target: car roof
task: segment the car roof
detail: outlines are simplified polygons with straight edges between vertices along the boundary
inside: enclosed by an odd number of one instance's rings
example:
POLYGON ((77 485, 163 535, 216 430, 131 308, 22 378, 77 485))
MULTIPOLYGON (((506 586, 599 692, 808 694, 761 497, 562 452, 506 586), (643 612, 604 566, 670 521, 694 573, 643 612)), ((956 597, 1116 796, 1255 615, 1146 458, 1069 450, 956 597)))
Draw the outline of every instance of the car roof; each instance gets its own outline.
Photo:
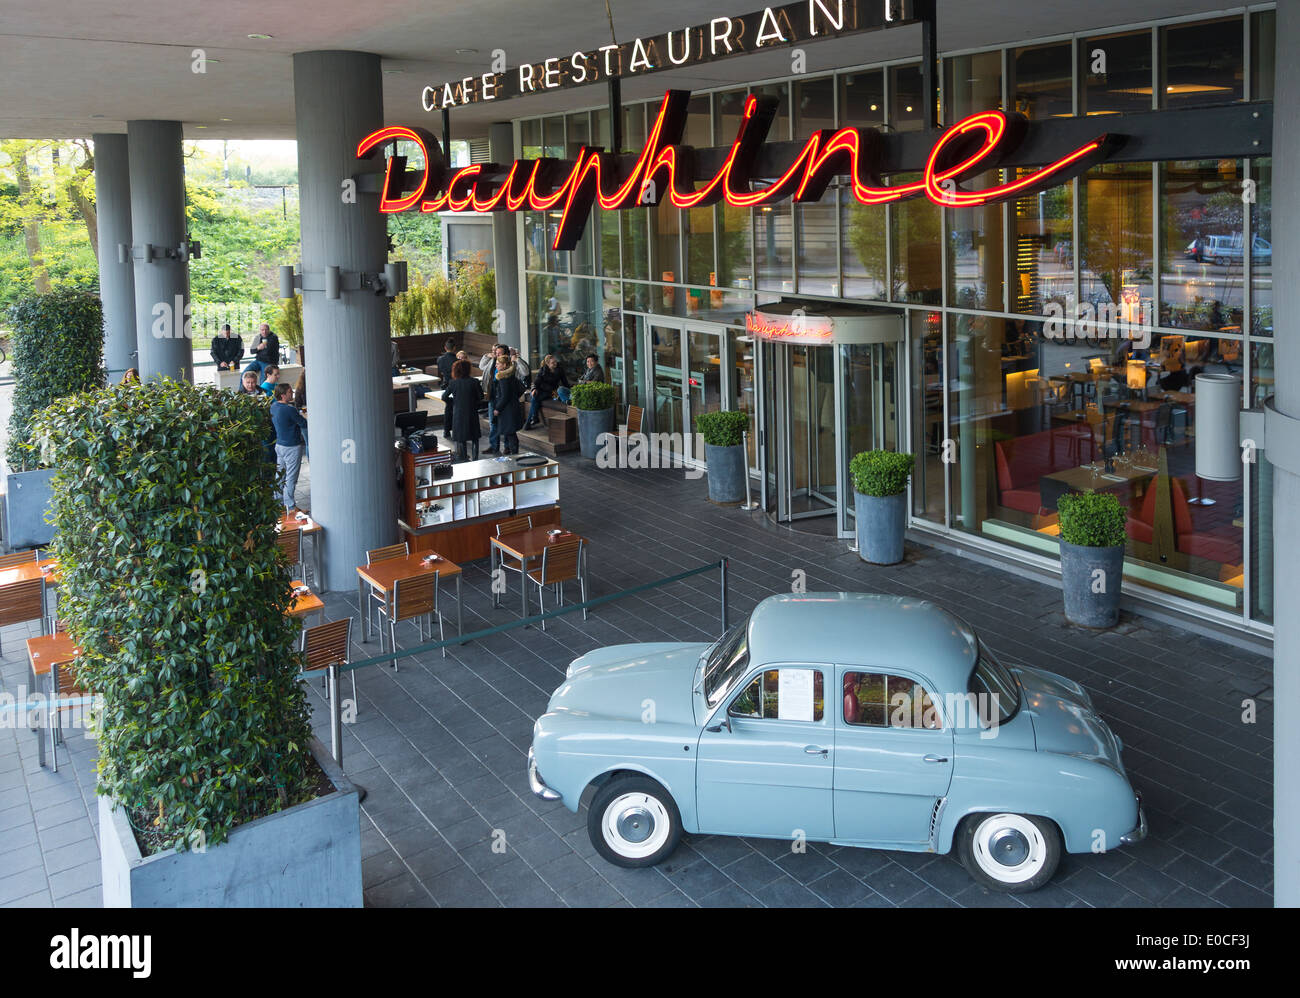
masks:
POLYGON ((932 602, 920 598, 844 592, 779 594, 761 601, 750 616, 748 633, 750 661, 757 665, 797 662, 815 662, 914 672, 931 680, 940 692, 965 692, 975 658, 976 640, 973 631, 957 617, 932 602))

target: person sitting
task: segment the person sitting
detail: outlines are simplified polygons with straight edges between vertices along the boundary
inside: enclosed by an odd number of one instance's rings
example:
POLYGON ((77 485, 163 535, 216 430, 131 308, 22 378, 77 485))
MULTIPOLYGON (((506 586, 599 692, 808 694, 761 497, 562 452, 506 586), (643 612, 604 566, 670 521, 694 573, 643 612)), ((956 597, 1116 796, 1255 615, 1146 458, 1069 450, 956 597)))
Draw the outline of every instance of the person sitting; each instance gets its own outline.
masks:
POLYGON ((238 387, 235 394, 260 396, 264 394, 259 385, 259 376, 257 372, 251 370, 247 370, 242 373, 239 387, 238 387))
POLYGON ((478 408, 483 397, 482 388, 479 380, 471 376, 471 367, 467 359, 458 359, 452 367, 443 395, 444 409, 444 434, 457 443, 457 459, 462 460, 478 460, 480 430, 478 408))
POLYGON ((229 323, 222 325, 218 335, 212 339, 210 354, 219 371, 234 370, 243 355, 243 348, 242 339, 238 336, 232 335, 229 323))
POLYGON ((131 367, 125 371, 122 379, 121 384, 134 384, 138 385, 141 383, 137 368, 131 367))
POLYGON ((274 389, 278 382, 280 368, 275 364, 269 364, 264 369, 262 373, 264 379, 260 386, 262 391, 269 396, 273 395, 274 389))
POLYGON ((531 392, 530 410, 524 429, 530 429, 538 422, 542 403, 557 396, 567 404, 569 397, 569 383, 566 375, 554 355, 549 354, 544 358, 541 368, 537 374, 531 392))
POLYGON ((271 330, 268 323, 262 322, 260 328, 249 348, 262 369, 271 364, 278 364, 280 357, 280 348, 278 338, 271 330))
POLYGON ((598 362, 598 356, 594 353, 588 353, 585 359, 586 366, 579 379, 580 384, 595 382, 605 382, 605 376, 603 369, 598 362))

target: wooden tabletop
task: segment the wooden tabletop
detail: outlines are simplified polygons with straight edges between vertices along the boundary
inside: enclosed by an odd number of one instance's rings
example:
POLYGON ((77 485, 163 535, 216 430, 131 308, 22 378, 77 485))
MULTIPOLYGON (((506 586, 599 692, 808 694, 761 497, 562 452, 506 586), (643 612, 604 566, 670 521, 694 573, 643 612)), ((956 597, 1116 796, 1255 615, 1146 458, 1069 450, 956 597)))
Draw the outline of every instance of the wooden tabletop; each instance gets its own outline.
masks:
POLYGON ((80 653, 80 649, 66 631, 50 635, 44 635, 27 639, 26 644, 33 674, 38 677, 50 674, 53 665, 63 666, 73 661, 80 653))
POLYGON ((292 580, 290 586, 291 601, 285 615, 296 617, 300 617, 323 610, 324 605, 318 596, 310 592, 305 595, 293 598, 292 593, 294 589, 300 586, 305 586, 301 580, 292 580))
POLYGON ((439 573, 440 578, 450 578, 461 574, 461 567, 445 558, 427 565, 422 560, 434 551, 417 551, 405 557, 381 560, 367 566, 358 566, 356 570, 361 578, 385 594, 394 588, 396 581, 414 578, 427 574, 439 573))
POLYGON ((1042 477, 1063 482, 1073 490, 1079 491, 1089 489, 1102 490, 1135 480, 1152 476, 1152 470, 1131 465, 1125 466, 1115 463, 1113 472, 1100 471, 1094 476, 1089 467, 1085 466, 1064 469, 1042 477))
POLYGON ((551 537, 548 532, 555 527, 540 526, 526 531, 509 534, 503 537, 490 537, 491 543, 518 559, 531 559, 540 557, 548 546, 554 543, 581 539, 584 543, 589 543, 586 538, 571 532, 566 532, 558 536, 551 537))
POLYGON ((322 525, 313 519, 302 521, 297 520, 293 514, 285 513, 276 524, 277 533, 287 530, 301 528, 304 534, 311 534, 323 530, 322 525))
POLYGON ((47 559, 37 562, 35 561, 0 570, 0 586, 29 581, 36 578, 44 578, 47 585, 54 585, 58 583, 57 561, 52 559, 47 559), (47 573, 41 572, 44 566, 48 566, 52 569, 47 573))

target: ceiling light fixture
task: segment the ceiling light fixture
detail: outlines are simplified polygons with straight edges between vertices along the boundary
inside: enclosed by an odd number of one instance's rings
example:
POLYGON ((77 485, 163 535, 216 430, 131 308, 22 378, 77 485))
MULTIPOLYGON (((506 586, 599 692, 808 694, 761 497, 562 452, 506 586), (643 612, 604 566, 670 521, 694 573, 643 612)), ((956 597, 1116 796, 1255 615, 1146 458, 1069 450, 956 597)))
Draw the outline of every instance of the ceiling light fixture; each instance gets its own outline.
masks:
POLYGON ((474 48, 458 48, 455 54, 462 55, 474 55, 479 53, 479 50, 474 48))
POLYGON ((253 40, 268 40, 272 38, 272 35, 263 33, 251 33, 246 36, 253 40))

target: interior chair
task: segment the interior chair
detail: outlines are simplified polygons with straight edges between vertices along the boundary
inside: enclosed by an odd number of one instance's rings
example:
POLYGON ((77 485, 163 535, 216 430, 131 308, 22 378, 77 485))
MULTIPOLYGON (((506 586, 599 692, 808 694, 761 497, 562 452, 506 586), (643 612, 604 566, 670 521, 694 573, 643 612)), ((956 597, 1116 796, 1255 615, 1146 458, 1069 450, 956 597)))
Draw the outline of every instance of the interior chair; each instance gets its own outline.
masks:
MULTIPOLYGON (((583 603, 586 601, 586 581, 582 561, 582 539, 552 543, 544 549, 540 567, 529 570, 528 577, 539 587, 539 612, 545 614, 544 594, 547 587, 554 587, 559 605, 563 605, 563 582, 574 580, 578 581, 583 603)), ((588 611, 584 606, 582 618, 587 619, 588 611)), ((542 619, 542 629, 546 631, 546 620, 542 619)))
MULTIPOLYGON (((500 538, 510 534, 523 532, 532 529, 532 520, 530 515, 521 515, 499 522, 496 526, 496 536, 500 538)), ((498 566, 507 571, 522 574, 522 565, 519 559, 508 556, 499 549, 494 548, 498 562, 498 566)), ((499 604, 499 594, 494 593, 494 606, 499 604)))
POLYGON ((860 704, 856 692, 857 684, 854 673, 846 673, 843 682, 843 702, 844 722, 851 724, 860 724, 860 704))
POLYGON ((41 634, 46 633, 47 620, 45 614, 44 592, 46 584, 44 578, 38 577, 33 579, 0 586, 0 627, 37 619, 41 620, 41 634))
MULTIPOLYGON (((323 670, 335 665, 345 665, 350 662, 351 630, 353 619, 349 617, 309 628, 304 628, 301 647, 306 661, 304 671, 323 670)), ((351 674, 354 705, 358 702, 354 670, 350 670, 351 674)))
POLYGON ((291 569, 291 578, 302 578, 302 530, 300 526, 292 529, 282 529, 276 537, 276 545, 284 555, 287 563, 291 569))
POLYGON ((34 549, 14 552, 0 556, 0 569, 5 569, 19 566, 20 565, 37 562, 39 559, 38 551, 34 549))
POLYGON ((619 438, 626 438, 631 435, 641 433, 644 413, 642 407, 630 405, 627 408, 627 424, 619 426, 617 434, 619 438))
POLYGON ((61 739, 61 716, 64 711, 74 711, 80 706, 84 709, 85 705, 62 705, 54 701, 65 699, 84 698, 91 695, 79 685, 74 667, 70 664, 60 665, 56 663, 51 668, 51 685, 52 701, 48 712, 49 720, 49 734, 53 773, 58 773, 57 745, 61 739))
MULTIPOLYGON (((391 608, 386 605, 380 608, 380 617, 387 617, 393 652, 397 651, 395 636, 395 623, 406 620, 416 620, 420 640, 424 640, 423 622, 428 619, 430 623, 430 637, 432 633, 432 616, 437 615, 440 641, 445 638, 444 622, 438 607, 438 571, 406 579, 400 579, 395 582, 393 603, 391 608)), ((381 620, 380 630, 380 649, 383 653, 383 628, 381 620)), ((447 658, 447 650, 443 645, 442 656, 447 658)), ((395 658, 393 664, 396 672, 399 660, 395 658)))

